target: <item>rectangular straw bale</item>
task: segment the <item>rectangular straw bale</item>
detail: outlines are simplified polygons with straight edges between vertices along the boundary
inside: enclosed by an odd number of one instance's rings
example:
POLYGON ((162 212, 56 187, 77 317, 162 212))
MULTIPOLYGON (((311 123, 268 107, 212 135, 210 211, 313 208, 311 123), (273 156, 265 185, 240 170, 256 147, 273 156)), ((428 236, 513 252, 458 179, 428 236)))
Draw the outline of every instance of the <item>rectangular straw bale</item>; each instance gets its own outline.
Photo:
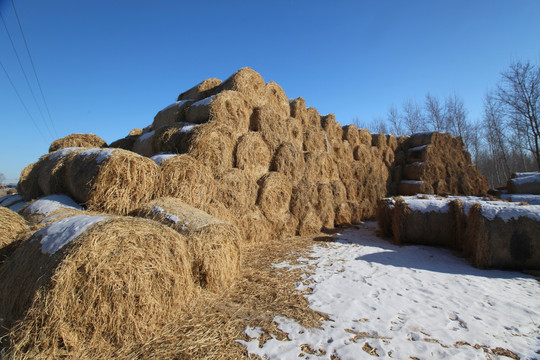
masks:
POLYGON ((378 200, 377 205, 376 216, 379 228, 380 233, 385 237, 389 237, 393 236, 392 227, 393 220, 392 219, 394 211, 394 206, 395 200, 392 198, 383 198, 378 200))
POLYGON ((209 78, 200 83, 186 91, 182 93, 178 96, 177 101, 188 100, 198 101, 212 95, 216 94, 218 89, 217 87, 223 82, 216 78, 209 78))
POLYGON ((194 100, 180 100, 168 106, 161 110, 155 115, 154 120, 152 124, 152 129, 156 130, 164 126, 169 126, 174 125, 179 122, 185 122, 185 111, 192 103, 193 105, 194 100))

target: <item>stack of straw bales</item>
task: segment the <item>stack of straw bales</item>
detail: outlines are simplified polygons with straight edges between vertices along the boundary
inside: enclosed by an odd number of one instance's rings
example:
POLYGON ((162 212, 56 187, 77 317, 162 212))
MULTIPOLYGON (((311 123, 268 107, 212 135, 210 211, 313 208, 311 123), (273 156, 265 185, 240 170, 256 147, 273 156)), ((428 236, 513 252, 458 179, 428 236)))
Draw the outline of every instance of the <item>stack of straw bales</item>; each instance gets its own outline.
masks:
POLYGON ((508 181, 507 186, 508 193, 517 194, 527 194, 540 195, 540 172, 528 172, 526 173, 514 173, 508 181))
POLYGON ((461 138, 456 138, 450 135, 436 132, 416 133, 408 137, 401 137, 395 153, 395 163, 392 170, 392 181, 390 193, 402 195, 429 194, 484 195, 488 190, 487 180, 471 162, 469 153, 465 150, 461 138))
POLYGON ((13 252, 17 245, 17 242, 22 239, 28 230, 28 226, 26 220, 16 212, 4 207, 0 207, 0 267, 9 255, 13 252))
POLYGON ((378 204, 377 218, 382 235, 390 237, 398 244, 417 244, 437 246, 443 246, 463 253, 475 267, 488 268, 540 269, 540 239, 537 234, 540 229, 540 206, 489 200, 488 198, 468 197, 441 197, 421 195, 381 199, 378 204))

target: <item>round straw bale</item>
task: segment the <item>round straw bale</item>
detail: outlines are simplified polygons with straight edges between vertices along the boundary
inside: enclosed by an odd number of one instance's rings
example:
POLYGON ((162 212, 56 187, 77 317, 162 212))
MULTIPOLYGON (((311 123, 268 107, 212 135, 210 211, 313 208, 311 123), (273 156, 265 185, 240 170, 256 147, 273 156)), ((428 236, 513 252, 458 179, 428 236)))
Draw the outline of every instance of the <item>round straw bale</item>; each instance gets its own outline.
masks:
POLYGON ((318 202, 315 208, 317 211, 321 220, 324 229, 333 229, 334 227, 335 214, 334 211, 334 198, 333 194, 332 187, 329 183, 318 183, 318 202))
POLYGON ((339 179, 340 177, 341 181, 345 181, 353 178, 354 174, 351 167, 350 163, 343 161, 338 161, 337 160, 336 165, 339 175, 339 179))
POLYGON ((333 152, 335 160, 340 161, 348 162, 352 162, 354 160, 353 151, 351 147, 351 146, 347 140, 343 141, 339 140, 331 140, 331 145, 333 152))
POLYGON ((322 221, 315 210, 311 207, 310 207, 299 221, 299 224, 297 232, 298 235, 301 236, 313 235, 319 233, 323 225, 322 221))
POLYGON ((364 207, 362 202, 358 201, 348 201, 349 206, 351 210, 351 223, 353 224, 357 224, 361 223, 365 216, 364 215, 364 207))
POLYGON ((354 124, 349 124, 351 125, 344 126, 343 129, 343 140, 347 140, 351 145, 353 148, 355 147, 361 143, 360 138, 360 134, 357 128, 354 124))
POLYGON ((140 135, 130 135, 126 137, 112 142, 109 146, 109 148, 118 148, 126 150, 133 151, 134 145, 140 135))
POLYGON ((154 220, 170 227, 186 237, 192 264, 192 270, 194 277, 201 287, 216 291, 230 286, 239 273, 241 256, 240 245, 240 233, 236 226, 222 221, 175 198, 166 197, 153 200, 134 211, 133 215, 154 220))
POLYGON ((259 132, 249 132, 248 133, 240 137, 236 146, 235 157, 235 167, 244 171, 255 179, 258 179, 267 172, 270 166, 271 156, 270 149, 259 132))
POLYGON ((348 202, 344 202, 340 204, 335 208, 335 222, 336 226, 344 226, 349 225, 351 224, 352 216, 352 211, 348 202))
POLYGON ((228 127, 214 123, 209 123, 202 126, 195 127, 192 131, 189 143, 189 149, 188 153, 203 164, 207 165, 215 175, 233 166, 233 153, 236 140, 235 136, 228 127))
POLYGON ((298 118, 301 122, 302 126, 306 126, 307 124, 307 112, 305 100, 301 97, 295 99, 289 100, 290 111, 291 117, 298 118))
POLYGON ((340 133, 338 129, 341 129, 341 126, 337 124, 335 118, 335 114, 327 114, 329 115, 322 116, 320 117, 321 121, 321 126, 327 135, 330 141, 331 140, 341 140, 342 131, 340 135, 340 133))
POLYGON ((253 113, 251 126, 252 130, 260 132, 263 138, 269 146, 271 154, 275 152, 281 143, 289 140, 290 132, 287 122, 287 118, 284 118, 271 107, 267 106, 263 106, 256 109, 253 113))
POLYGON ((39 170, 43 159, 48 155, 44 155, 36 162, 30 164, 25 167, 22 171, 17 185, 17 189, 18 193, 22 195, 23 199, 27 201, 33 199, 37 198, 43 194, 39 186, 39 170))
POLYGON ((354 178, 351 179, 343 181, 345 188, 346 186, 347 195, 347 199, 353 201, 357 201, 361 199, 362 197, 364 187, 361 182, 354 178))
POLYGON ((305 167, 304 178, 311 182, 329 182, 330 180, 339 179, 339 173, 336 165, 329 154, 325 152, 306 152, 304 155, 305 163, 305 167))
POLYGON ((139 128, 135 128, 131 130, 130 131, 128 135, 129 136, 138 136, 142 135, 143 131, 143 130, 139 128))
POLYGON ((353 150, 353 154, 354 160, 360 160, 358 161, 368 162, 372 161, 372 158, 371 147, 367 145, 363 144, 358 144, 360 145, 355 146, 353 150))
POLYGON ((286 118, 290 117, 290 110, 289 101, 283 89, 275 82, 271 81, 265 85, 266 89, 266 94, 267 100, 266 104, 272 107, 279 113, 281 117, 286 118))
POLYGON ((377 133, 379 134, 372 134, 372 141, 371 145, 375 147, 380 150, 382 150, 386 149, 387 145, 387 143, 386 136, 383 134, 377 133))
POLYGON ((164 126, 170 125, 174 125, 178 122, 182 122, 185 121, 185 110, 195 101, 189 100, 181 100, 172 104, 161 110, 155 115, 154 120, 152 124, 152 129, 156 130, 164 126))
POLYGON ((10 255, 11 255, 18 245, 19 241, 23 239, 29 229, 26 220, 19 214, 5 207, 0 207, 0 267, 10 255))
POLYGON ((387 145, 392 151, 396 151, 396 150, 398 147, 398 141, 395 135, 393 134, 388 134, 386 135, 387 141, 387 145))
POLYGON ((289 210, 292 189, 289 181, 285 175, 277 172, 269 172, 258 181, 259 189, 257 201, 257 204, 265 216, 272 222, 281 220, 289 210))
POLYGON ((394 151, 390 148, 389 147, 385 149, 383 153, 383 159, 384 163, 387 167, 391 167, 394 163, 395 155, 394 156, 394 151))
POLYGON ((372 136, 368 129, 358 129, 359 140, 360 144, 371 146, 372 142, 372 136))
POLYGON ((84 149, 82 148, 63 148, 56 151, 43 158, 41 165, 38 172, 38 184, 43 194, 47 195, 54 194, 64 194, 68 192, 68 190, 65 178, 65 166, 68 160, 84 149))
POLYGON ((144 133, 136 139, 133 145, 133 152, 146 157, 150 157, 156 154, 154 151, 153 146, 155 131, 150 131, 145 133, 144 133))
POLYGON ((254 179, 247 173, 241 169, 231 168, 218 175, 216 178, 217 190, 215 195, 215 199, 223 204, 228 209, 234 213, 238 213, 245 209, 254 207, 258 194, 258 186, 254 179))
POLYGON ((146 344, 171 321, 171 316, 184 310, 195 292, 192 276, 189 255, 184 237, 166 226, 151 220, 127 217, 111 218, 79 215, 58 221, 37 232, 32 239, 21 244, 0 270, 0 316, 3 320, 3 327, 10 328, 13 323, 17 322, 10 332, 9 358, 56 358, 60 356, 79 358, 91 354, 97 358, 110 358, 123 347, 146 344))
POLYGON ((347 200, 347 190, 345 186, 341 180, 333 180, 331 183, 332 190, 334 202, 334 206, 336 206, 343 202, 347 200))
POLYGON ((182 93, 178 96, 177 101, 186 100, 193 100, 197 101, 212 95, 216 93, 218 86, 223 82, 216 78, 210 78, 205 80, 197 85, 182 93))
POLYGON ((32 201, 25 205, 19 212, 27 221, 32 226, 33 226, 41 222, 48 222, 57 219, 58 215, 62 213, 73 212, 79 212, 83 211, 83 208, 67 195, 61 194, 56 194, 54 195, 48 195, 32 201))
POLYGON ((186 154, 181 154, 167 159, 162 162, 159 168, 160 172, 159 179, 156 191, 156 197, 172 197, 177 198, 190 205, 200 209, 204 209, 216 195, 217 186, 209 168, 191 156, 186 154))
POLYGON ((159 168, 151 159, 143 157, 132 152, 120 149, 87 149, 68 159, 65 168, 67 186, 72 197, 80 203, 84 203, 89 210, 103 211, 108 213, 125 214, 153 198, 159 178, 159 168))
POLYGON ((305 163, 303 154, 291 143, 282 143, 276 151, 272 160, 270 170, 281 173, 287 177, 293 186, 301 180, 304 174, 305 163))
POLYGON ((304 129, 304 136, 303 147, 304 151, 315 152, 328 151, 327 140, 324 133, 320 127, 309 126, 304 129))
POLYGON ((249 246, 266 242, 270 240, 275 234, 273 227, 269 220, 264 215, 258 207, 254 206, 243 210, 235 216, 235 224, 240 230, 244 243, 249 246))
POLYGON ((154 135, 152 138, 152 153, 156 154, 165 153, 174 153, 178 154, 187 152, 192 129, 197 126, 189 123, 177 123, 174 125, 166 125, 156 130, 154 135))
POLYGON ((292 189, 292 193, 291 197, 290 208, 291 213, 299 220, 303 219, 310 210, 313 210, 313 208, 318 202, 318 192, 316 184, 308 181, 304 179, 292 189))
POLYGON ((224 222, 232 224, 236 224, 237 219, 237 215, 236 215, 223 204, 220 202, 213 199, 203 210, 212 216, 224 222))
POLYGON ((299 119, 290 116, 287 120, 288 133, 288 138, 291 143, 300 151, 303 149, 304 131, 303 125, 299 119))
POLYGON ((307 122, 306 127, 313 127, 317 128, 322 131, 321 124, 321 119, 320 115, 316 109, 312 107, 308 107, 306 110, 307 114, 307 122))
POLYGON ((269 222, 272 230, 272 236, 278 239, 285 239, 296 235, 297 229, 300 222, 291 213, 287 211, 278 217, 274 216, 269 222))
POLYGON ((248 100, 253 103, 256 107, 264 105, 267 101, 266 96, 267 90, 264 79, 255 71, 248 67, 244 67, 238 71, 222 83, 219 87, 220 91, 227 90, 232 90, 237 91, 245 95, 248 100))
POLYGON ((96 135, 92 134, 72 134, 63 138, 55 140, 50 146, 49 152, 53 152, 63 148, 81 147, 96 148, 107 147, 107 143, 102 139, 96 135))

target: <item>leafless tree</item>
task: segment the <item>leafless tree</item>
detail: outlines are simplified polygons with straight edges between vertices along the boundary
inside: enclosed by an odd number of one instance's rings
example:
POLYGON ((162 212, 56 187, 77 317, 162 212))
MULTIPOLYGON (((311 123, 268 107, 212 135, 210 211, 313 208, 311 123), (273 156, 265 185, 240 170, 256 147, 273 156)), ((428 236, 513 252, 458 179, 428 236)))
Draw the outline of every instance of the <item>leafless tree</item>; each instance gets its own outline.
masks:
POLYGON ((432 130, 439 132, 446 132, 446 124, 445 120, 444 109, 438 98, 431 95, 427 92, 425 100, 426 120, 427 125, 431 127, 432 130))
POLYGON ((424 118, 421 107, 419 106, 417 102, 408 98, 403 104, 403 120, 406 127, 407 131, 411 133, 415 133, 427 130, 425 126, 424 118))
POLYGON ((388 122, 390 125, 393 132, 397 135, 404 135, 405 132, 402 123, 402 119, 396 106, 392 105, 389 109, 387 114, 387 118, 388 122))
POLYGON ((501 74, 502 79, 497 88, 497 99, 504 107, 515 128, 524 135, 524 140, 521 147, 530 151, 534 156, 538 170, 540 170, 540 121, 539 117, 540 107, 540 65, 535 65, 528 62, 523 63, 518 61, 511 64, 508 70, 501 74))

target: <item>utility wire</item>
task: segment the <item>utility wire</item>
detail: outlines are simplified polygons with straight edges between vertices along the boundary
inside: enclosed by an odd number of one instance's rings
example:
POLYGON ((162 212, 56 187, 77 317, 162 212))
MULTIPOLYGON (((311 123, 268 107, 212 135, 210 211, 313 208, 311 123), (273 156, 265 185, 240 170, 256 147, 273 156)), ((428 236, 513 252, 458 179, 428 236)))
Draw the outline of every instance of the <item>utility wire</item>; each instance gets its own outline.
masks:
POLYGON ((31 93, 35 103, 46 127, 52 137, 54 137, 49 127, 47 122, 46 121, 42 111, 41 108, 38 103, 35 95, 23 66, 17 51, 10 33, 7 27, 7 25, 1 12, 0 13, 0 17, 4 25, 4 27, 9 38, 19 64, 31 93))
POLYGON ((0 65, 13 88, 16 94, 31 120, 41 136, 42 136, 45 141, 46 139, 44 135, 38 126, 27 107, 15 86, 8 73, 1 61, 0 60, 0 65))
POLYGON ((54 133, 56 137, 58 137, 54 123, 52 117, 50 113, 49 108, 42 89, 41 84, 39 80, 29 48, 26 38, 24 34, 20 20, 14 4, 13 0, 11 1, 14 11, 19 27, 22 37, 24 41, 27 52, 30 60, 35 77, 47 112, 54 133))

